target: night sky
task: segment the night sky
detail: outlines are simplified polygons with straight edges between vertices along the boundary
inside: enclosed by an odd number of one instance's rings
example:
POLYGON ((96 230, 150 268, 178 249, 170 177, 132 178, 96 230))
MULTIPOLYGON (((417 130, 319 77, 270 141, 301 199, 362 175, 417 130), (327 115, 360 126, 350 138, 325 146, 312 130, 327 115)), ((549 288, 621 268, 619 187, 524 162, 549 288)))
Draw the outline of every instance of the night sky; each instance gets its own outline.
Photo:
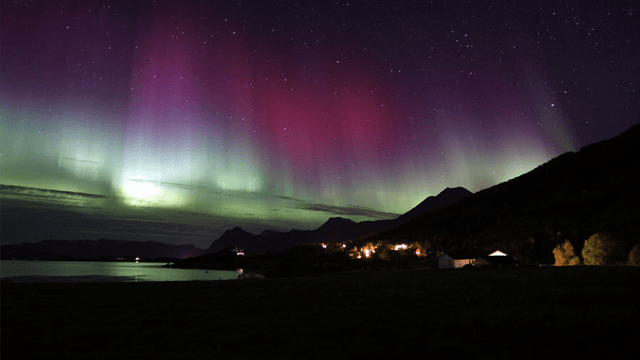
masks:
POLYGON ((53 238, 155 240, 206 247, 226 229, 237 225, 254 232, 267 228, 284 230, 316 228, 333 215, 359 221, 392 218, 447 187, 461 186, 475 192, 518 176, 562 153, 617 135, 639 121, 640 7, 639 1, 299 1, 1 1, 0 125, 0 184, 33 188, 6 187, 0 189, 2 244, 53 238))

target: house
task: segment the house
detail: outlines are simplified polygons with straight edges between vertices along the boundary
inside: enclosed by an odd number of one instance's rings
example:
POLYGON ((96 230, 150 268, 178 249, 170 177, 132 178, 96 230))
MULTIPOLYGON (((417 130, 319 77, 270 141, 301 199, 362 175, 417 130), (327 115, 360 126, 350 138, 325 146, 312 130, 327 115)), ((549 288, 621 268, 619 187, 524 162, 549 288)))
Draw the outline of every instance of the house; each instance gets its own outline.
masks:
POLYGON ((457 268, 461 268, 467 265, 473 265, 473 262, 478 258, 478 254, 473 252, 451 252, 447 253, 442 253, 438 258, 438 269, 457 268))
POLYGON ((499 250, 497 250, 487 254, 483 254, 476 252, 456 252, 442 253, 438 258, 438 269, 455 268, 461 268, 467 265, 478 267, 486 267, 490 266, 495 267, 507 267, 518 266, 520 263, 514 258, 499 250))
POLYGON ((480 267, 492 266, 493 267, 514 267, 520 265, 519 261, 512 257, 500 252, 500 253, 505 255, 492 255, 493 253, 488 255, 484 255, 478 256, 476 260, 473 262, 473 266, 480 267))

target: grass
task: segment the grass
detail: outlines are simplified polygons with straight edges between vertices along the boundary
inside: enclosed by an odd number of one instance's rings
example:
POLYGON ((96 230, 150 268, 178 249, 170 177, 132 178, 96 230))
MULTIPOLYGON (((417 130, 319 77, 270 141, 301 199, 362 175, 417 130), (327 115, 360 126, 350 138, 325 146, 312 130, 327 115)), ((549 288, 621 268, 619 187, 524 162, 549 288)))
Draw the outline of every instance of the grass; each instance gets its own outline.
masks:
POLYGON ((2 283, 2 358, 48 358, 53 357, 110 359, 123 356, 146 355, 162 358, 304 359, 315 358, 346 359, 383 356, 428 358, 458 354, 480 358, 530 358, 566 356, 626 354, 640 339, 640 269, 628 267, 572 267, 430 271, 360 272, 313 278, 274 279, 209 282, 50 284, 2 283))

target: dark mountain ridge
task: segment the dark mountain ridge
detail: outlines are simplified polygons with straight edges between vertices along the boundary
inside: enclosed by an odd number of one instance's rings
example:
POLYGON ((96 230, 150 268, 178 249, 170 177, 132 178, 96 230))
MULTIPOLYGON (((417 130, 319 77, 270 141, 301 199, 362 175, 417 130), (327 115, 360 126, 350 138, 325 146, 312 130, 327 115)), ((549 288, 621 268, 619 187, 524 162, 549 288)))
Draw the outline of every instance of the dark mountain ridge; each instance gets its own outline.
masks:
POLYGON ((232 247, 242 249, 246 249, 258 244, 263 240, 261 239, 276 235, 279 233, 267 233, 263 232, 259 235, 255 235, 240 228, 241 227, 236 227, 226 231, 215 241, 211 245, 206 252, 213 252, 232 247))
POLYGON ((353 240, 394 227, 415 217, 445 206, 450 206, 473 193, 463 188, 459 187, 446 189, 436 196, 431 196, 404 215, 394 220, 362 221, 358 223, 351 220, 339 217, 333 217, 315 230, 294 230, 287 232, 270 232, 264 231, 259 235, 254 235, 238 228, 225 232, 219 239, 215 240, 207 250, 207 253, 215 252, 229 248, 238 248, 250 252, 280 252, 289 247, 300 244, 331 243, 353 240))
POLYGON ((343 218, 341 217, 332 217, 320 227, 316 230, 323 231, 329 231, 346 226, 355 224, 356 222, 352 220, 343 218))
POLYGON ((206 252, 208 253, 215 252, 229 248, 237 248, 249 252, 275 253, 282 251, 286 248, 300 244, 304 244, 338 242, 345 241, 373 233, 393 226, 393 221, 373 221, 357 223, 347 219, 340 220, 328 220, 325 224, 314 230, 292 230, 288 232, 272 232, 255 235, 238 228, 238 231, 227 231, 219 238, 213 242, 206 252))
POLYGON ((401 221, 406 221, 431 211, 456 203, 473 194, 473 193, 462 187, 448 188, 448 187, 436 196, 431 196, 427 198, 415 207, 397 218, 401 221))
POLYGON ((434 247, 445 250, 500 247, 525 260, 541 262, 553 262, 552 248, 568 238, 579 253, 585 240, 594 233, 604 231, 621 236, 629 249, 640 237, 640 211, 638 205, 640 201, 640 166, 636 155, 640 152, 640 125, 635 125, 617 137, 583 147, 578 153, 569 152, 561 155, 525 174, 472 195, 453 205, 421 215, 403 224, 370 237, 368 241, 384 238, 394 241, 407 240, 429 240, 434 247))

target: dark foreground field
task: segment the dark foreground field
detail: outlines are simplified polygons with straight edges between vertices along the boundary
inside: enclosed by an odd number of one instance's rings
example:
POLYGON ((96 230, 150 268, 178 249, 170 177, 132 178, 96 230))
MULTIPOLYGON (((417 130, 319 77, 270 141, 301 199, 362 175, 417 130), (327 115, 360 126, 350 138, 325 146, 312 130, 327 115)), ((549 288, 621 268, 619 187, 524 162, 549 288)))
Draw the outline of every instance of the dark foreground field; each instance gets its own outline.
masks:
POLYGON ((636 351, 640 337, 640 268, 577 267, 573 268, 546 268, 357 273, 315 278, 250 280, 215 282, 56 284, 33 284, 1 283, 1 355, 3 359, 65 358, 102 359, 143 356, 195 359, 284 359, 423 358, 450 357, 536 359, 565 357, 612 358, 617 355, 625 357, 636 351))

